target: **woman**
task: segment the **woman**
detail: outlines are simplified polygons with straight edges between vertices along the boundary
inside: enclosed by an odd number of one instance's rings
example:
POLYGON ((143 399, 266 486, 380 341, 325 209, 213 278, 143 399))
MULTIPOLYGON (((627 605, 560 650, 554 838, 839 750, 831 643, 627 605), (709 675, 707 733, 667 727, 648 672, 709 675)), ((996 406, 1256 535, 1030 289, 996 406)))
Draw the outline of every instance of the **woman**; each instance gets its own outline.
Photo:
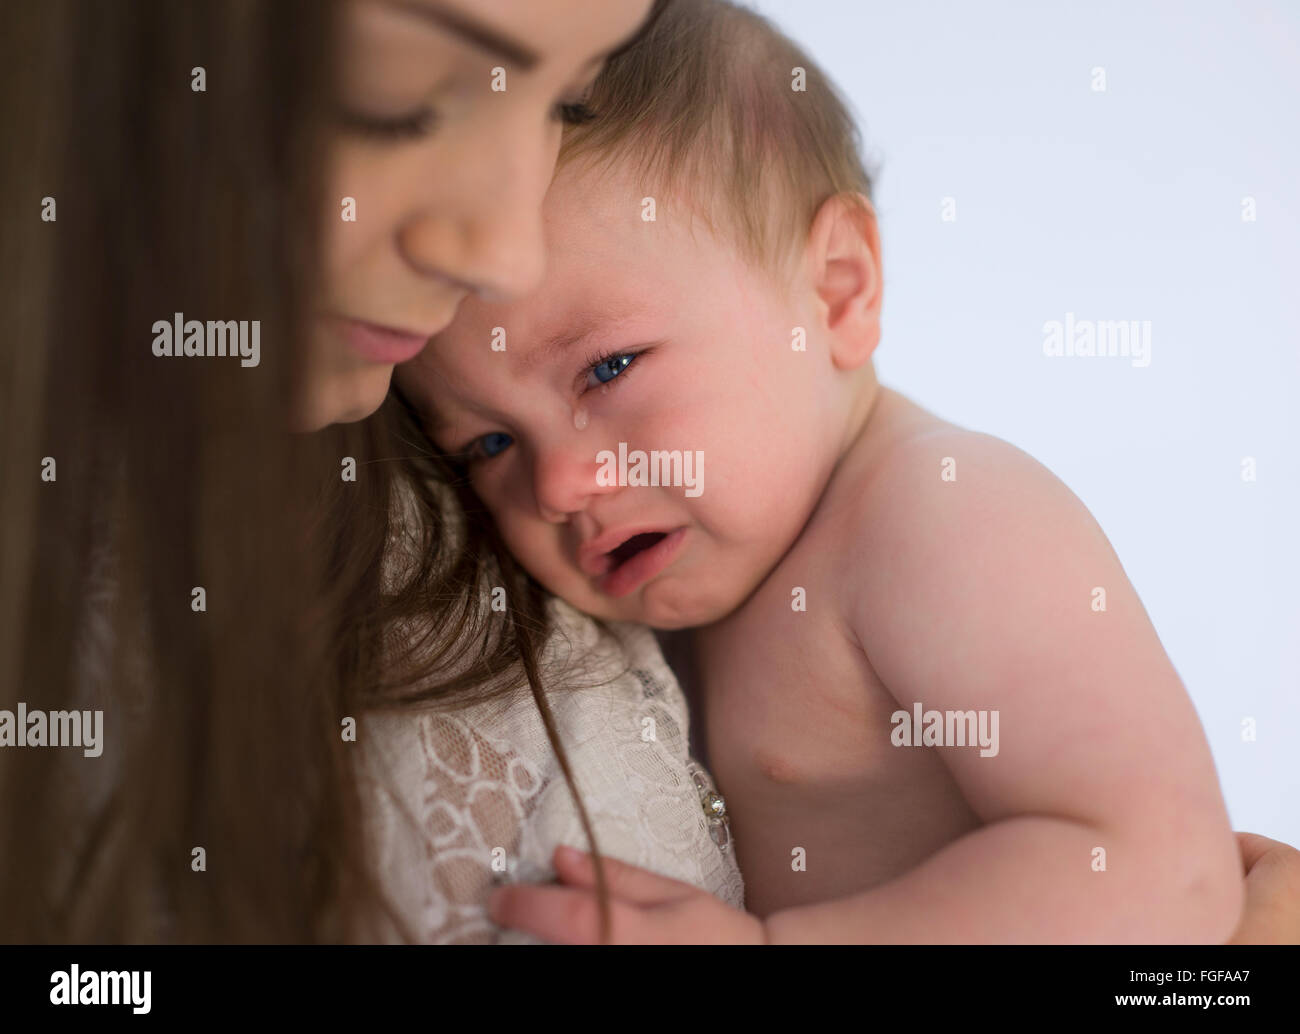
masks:
MULTIPOLYGON (((601 67, 654 14, 649 1, 379 0, 177 4, 142 0, 127 10, 58 2, 11 13, 0 64, 11 157, 5 168, 4 278, 13 333, 4 376, 5 457, 0 650, 4 709, 103 708, 106 737, 99 765, 75 751, 0 751, 0 906, 6 940, 330 941, 392 937, 479 939, 486 886, 478 875, 461 884, 461 905, 412 921, 403 911, 433 894, 419 869, 441 861, 370 815, 370 739, 407 759, 401 737, 495 739, 496 721, 513 728, 523 682, 570 791, 604 776, 565 764, 564 742, 588 697, 540 692, 542 668, 565 650, 565 637, 540 635, 555 616, 477 521, 449 519, 440 477, 393 399, 380 412, 393 364, 415 353, 468 292, 524 292, 540 278, 540 207, 565 119, 583 119, 582 92, 601 67), (213 354, 210 322, 257 321, 261 354, 213 354), (356 730, 351 719, 416 700, 452 702, 460 724, 388 715, 356 730), (160 341, 155 327, 173 320, 189 339, 189 320, 204 321, 190 351, 160 341), (504 589, 505 613, 485 605, 484 587, 504 589), (380 842, 378 872, 366 836, 380 842)), ((406 805, 466 784, 449 764, 410 776, 392 799, 406 805)), ((592 682, 663 663, 623 639, 624 660, 596 663, 592 682)), ((519 831, 535 820, 501 809, 506 872, 519 831)), ((597 647, 590 626, 573 626, 581 660, 597 647)), ((710 889, 735 886, 713 857, 710 889)), ((665 778, 675 784, 702 774, 683 763, 665 778)), ((653 767, 680 760, 674 748, 645 759, 653 767)))
MULTIPOLYGON (((463 293, 527 291, 541 273, 540 207, 565 121, 580 118, 583 89, 650 15, 650 0, 618 0, 593 14, 579 3, 477 5, 371 2, 327 6, 278 4, 139 5, 124 14, 70 4, 21 14, 12 28, 12 89, 14 138, 32 142, 6 197, 51 197, 50 221, 14 220, 31 232, 6 239, 21 359, 5 411, 18 470, 49 457, 51 476, 7 497, 5 703, 34 709, 103 708, 108 742, 96 761, 53 750, 2 754, 4 838, 5 933, 14 940, 332 940, 400 936, 478 940, 486 935, 487 854, 518 877, 547 862, 548 839, 573 832, 550 784, 576 791, 578 828, 595 841, 538 677, 542 663, 557 665, 565 640, 539 634, 549 616, 534 589, 495 553, 483 527, 449 523, 434 466, 414 453, 399 406, 362 422, 383 400, 393 365, 449 320, 463 293), (514 797, 464 787, 456 737, 478 710, 495 706, 489 734, 518 741, 498 754, 514 797), (257 320, 260 356, 185 355, 157 344, 155 325, 257 320), (450 825, 483 827, 477 865, 435 825, 427 846, 401 820, 434 795, 440 806, 469 791, 450 825), (455 718, 415 717, 348 728, 365 714, 418 699, 451 701, 455 718), (486 587, 508 590, 508 613, 479 607, 486 587), (370 777, 388 762, 418 767, 396 783, 370 777)), ((658 656, 603 663, 594 655, 576 684, 602 681, 613 714, 659 714, 658 737, 629 753, 620 784, 605 766, 587 792, 619 803, 632 841, 646 800, 665 802, 656 820, 682 875, 738 896, 736 866, 709 840, 685 749, 685 709, 658 656), (684 813, 697 828, 691 841, 669 842, 684 813), (633 775, 655 792, 634 794, 633 775)), ((577 732, 574 694, 554 695, 569 734, 577 732)), ((420 829, 448 815, 414 816, 420 829)))

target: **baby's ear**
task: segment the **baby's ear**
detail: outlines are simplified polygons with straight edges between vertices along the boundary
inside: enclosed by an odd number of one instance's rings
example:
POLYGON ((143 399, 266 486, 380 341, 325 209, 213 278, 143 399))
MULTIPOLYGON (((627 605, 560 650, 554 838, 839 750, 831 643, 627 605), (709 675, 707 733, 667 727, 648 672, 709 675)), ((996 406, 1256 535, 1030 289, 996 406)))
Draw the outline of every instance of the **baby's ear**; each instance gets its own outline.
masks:
POLYGON ((822 304, 821 316, 831 345, 831 358, 837 369, 855 370, 868 360, 879 342, 882 293, 880 247, 874 210, 868 198, 860 194, 838 194, 826 200, 818 210, 809 233, 806 252, 814 288, 822 304))

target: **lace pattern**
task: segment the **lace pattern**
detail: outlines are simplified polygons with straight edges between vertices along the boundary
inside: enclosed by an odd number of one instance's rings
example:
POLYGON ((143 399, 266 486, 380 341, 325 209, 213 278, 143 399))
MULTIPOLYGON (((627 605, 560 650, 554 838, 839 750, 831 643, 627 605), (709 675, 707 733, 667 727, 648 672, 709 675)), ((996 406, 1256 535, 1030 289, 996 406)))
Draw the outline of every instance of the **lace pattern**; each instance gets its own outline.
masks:
MULTIPOLYGON (((494 927, 486 912, 486 896, 498 881, 543 881, 553 878, 549 860, 556 845, 588 846, 581 822, 530 692, 523 686, 508 698, 448 712, 416 709, 368 714, 360 724, 374 805, 371 816, 376 865, 385 889, 422 943, 531 943, 531 938, 494 927)), ((696 777, 712 787, 703 768, 690 759, 686 702, 650 631, 635 625, 612 625, 604 637, 594 622, 557 599, 550 603, 555 630, 545 648, 545 669, 553 674, 547 697, 603 854, 704 888, 737 907, 743 906, 743 882, 732 851, 714 841, 696 777)))

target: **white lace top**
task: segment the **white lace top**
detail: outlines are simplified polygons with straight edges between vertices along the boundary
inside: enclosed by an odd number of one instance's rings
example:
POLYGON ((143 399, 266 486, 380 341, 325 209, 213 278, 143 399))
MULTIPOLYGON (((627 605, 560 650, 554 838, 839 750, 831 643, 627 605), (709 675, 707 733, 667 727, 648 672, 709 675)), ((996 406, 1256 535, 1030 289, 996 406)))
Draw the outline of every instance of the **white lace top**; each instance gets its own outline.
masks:
MULTIPOLYGON (((578 814, 531 694, 525 686, 508 699, 449 712, 419 711, 371 714, 360 722, 370 780, 376 862, 384 887, 423 943, 533 943, 530 937, 497 929, 486 914, 486 894, 500 881, 545 881, 554 877, 549 861, 557 844, 588 848, 578 814)), ((548 696, 570 765, 603 854, 704 888, 737 907, 743 906, 743 884, 725 824, 707 810, 702 798, 713 789, 706 771, 690 758, 686 701, 651 632, 637 625, 610 625, 618 642, 610 644, 590 620, 559 600, 551 601, 556 630, 546 645, 546 670, 571 668, 581 688, 553 689, 548 696)))

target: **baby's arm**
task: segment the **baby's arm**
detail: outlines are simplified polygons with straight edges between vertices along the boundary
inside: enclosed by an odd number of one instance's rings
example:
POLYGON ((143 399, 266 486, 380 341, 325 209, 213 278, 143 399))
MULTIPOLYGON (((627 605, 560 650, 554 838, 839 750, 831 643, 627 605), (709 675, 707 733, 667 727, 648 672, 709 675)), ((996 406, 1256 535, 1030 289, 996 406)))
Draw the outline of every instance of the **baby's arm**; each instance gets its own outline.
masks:
POLYGON ((842 603, 869 661, 904 710, 998 710, 1000 751, 990 758, 971 747, 896 747, 937 750, 984 826, 953 842, 901 877, 846 899, 776 912, 766 920, 772 942, 1224 942, 1234 930, 1243 904, 1240 865, 1208 746, 1190 701, 1111 546, 1082 504, 1042 466, 1002 441, 956 430, 924 437, 898 447, 863 489, 859 534, 848 550, 846 569, 857 573, 842 603))

